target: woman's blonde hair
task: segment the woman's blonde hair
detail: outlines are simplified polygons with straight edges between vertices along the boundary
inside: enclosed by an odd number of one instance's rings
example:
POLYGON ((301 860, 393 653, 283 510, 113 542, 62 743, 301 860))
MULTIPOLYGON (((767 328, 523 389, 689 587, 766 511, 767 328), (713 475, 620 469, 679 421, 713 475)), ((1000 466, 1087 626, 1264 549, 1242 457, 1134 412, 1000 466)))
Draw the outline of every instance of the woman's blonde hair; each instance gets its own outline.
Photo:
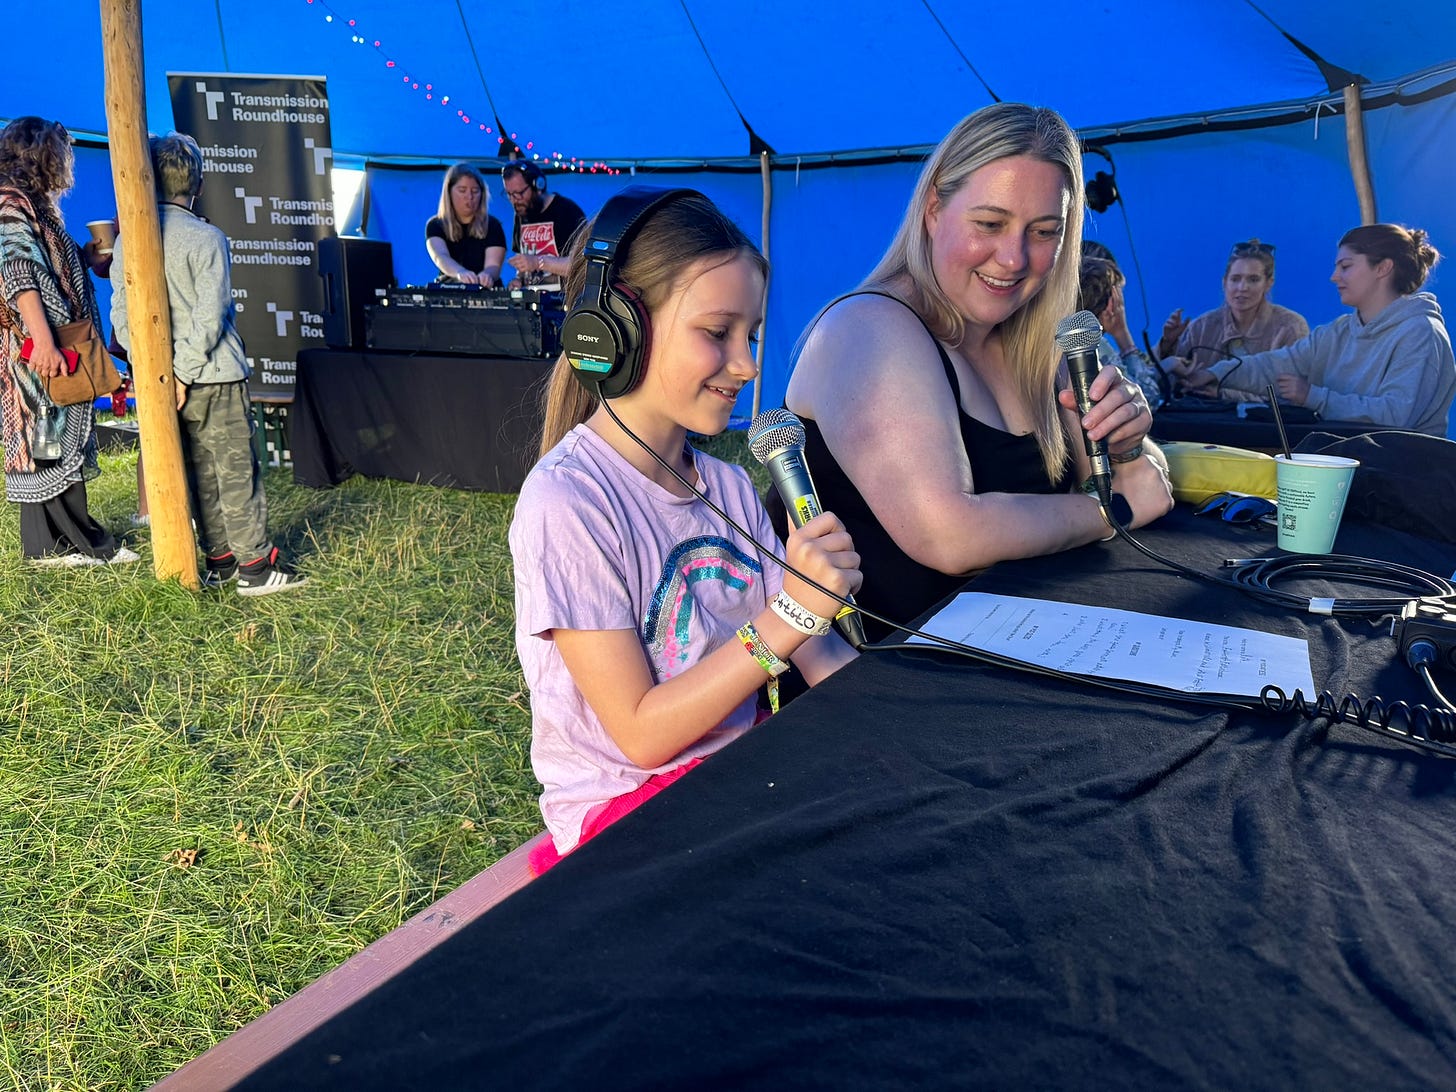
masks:
POLYGON ((1272 284, 1275 278, 1274 245, 1265 243, 1255 237, 1248 240, 1234 243, 1227 261, 1223 279, 1227 280, 1233 264, 1240 260, 1254 260, 1260 263, 1266 279, 1272 284))
MULTIPOLYGON (((653 211, 636 229, 625 246, 618 249, 613 271, 614 281, 631 289, 641 301, 649 316, 657 313, 692 266, 703 259, 719 255, 725 262, 741 254, 749 257, 767 278, 768 264, 751 240, 704 195, 693 193, 667 202, 653 211)), ((545 455, 575 426, 587 420, 597 404, 596 396, 577 378, 564 353, 555 364, 542 397, 543 423, 538 455, 545 455)), ((570 268, 565 287, 565 298, 579 302, 586 280, 585 245, 594 232, 599 214, 576 231, 570 245, 570 268)))
POLYGON ((1032 416, 1034 431, 1049 478, 1060 479, 1069 453, 1056 399, 1056 383, 1060 356, 1054 340, 1056 325, 1076 308, 1085 197, 1080 142, 1065 120, 1052 109, 1002 102, 981 109, 961 120, 931 153, 921 173, 900 226, 887 251, 859 288, 887 291, 903 299, 923 319, 938 338, 957 346, 965 334, 965 319, 942 290, 933 271, 926 217, 933 193, 942 205, 954 197, 976 170, 1003 158, 1026 155, 1060 167, 1068 193, 1068 208, 1057 259, 1042 291, 999 326, 1002 343, 1018 389, 1032 416))
POLYGON ((444 226, 447 241, 458 242, 464 237, 486 238, 488 233, 489 213, 489 190, 481 173, 469 164, 462 162, 450 167, 444 179, 439 202, 438 215, 444 226), (451 197, 451 189, 462 178, 472 178, 481 189, 481 204, 477 215, 467 224, 463 224, 456 215, 451 197))

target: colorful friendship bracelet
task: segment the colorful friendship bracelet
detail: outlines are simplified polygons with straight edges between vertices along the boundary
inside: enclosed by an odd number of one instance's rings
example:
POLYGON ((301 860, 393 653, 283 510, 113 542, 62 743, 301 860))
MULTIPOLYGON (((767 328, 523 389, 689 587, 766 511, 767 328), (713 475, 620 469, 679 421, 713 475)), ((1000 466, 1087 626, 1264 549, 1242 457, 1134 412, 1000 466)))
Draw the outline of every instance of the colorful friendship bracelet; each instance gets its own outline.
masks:
POLYGON ((776 679, 790 669, 791 664, 779 658, 765 642, 751 620, 738 629, 737 636, 744 647, 758 664, 771 678, 776 679))

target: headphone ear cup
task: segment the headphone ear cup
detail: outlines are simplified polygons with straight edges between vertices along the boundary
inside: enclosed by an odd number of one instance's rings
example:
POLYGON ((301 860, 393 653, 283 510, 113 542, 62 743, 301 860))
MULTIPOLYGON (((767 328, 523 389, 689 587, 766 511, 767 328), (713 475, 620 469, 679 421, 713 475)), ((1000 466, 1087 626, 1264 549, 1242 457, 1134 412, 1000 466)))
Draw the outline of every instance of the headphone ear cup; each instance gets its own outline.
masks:
POLYGON ((1099 170, 1086 184, 1085 193, 1086 204, 1093 212, 1100 213, 1104 212, 1121 199, 1114 177, 1099 170))
POLYGON ((582 289, 561 327, 560 337, 564 355, 580 382, 595 395, 605 399, 619 397, 636 388, 642 380, 650 350, 651 328, 646 306, 635 291, 614 277, 618 250, 629 245, 639 225, 655 210, 670 201, 703 196, 694 190, 629 186, 608 200, 592 223, 588 237, 577 245, 585 257, 585 274, 582 289))
POLYGON ((610 286, 607 293, 607 308, 615 316, 621 336, 619 343, 618 364, 601 384, 600 392, 603 398, 620 397, 635 389, 641 382, 650 350, 651 324, 645 305, 639 296, 627 285, 619 283, 610 286))
POLYGON ((608 388, 622 368, 624 336, 619 322, 612 314, 594 305, 583 303, 572 309, 561 327, 560 338, 564 353, 578 381, 596 397, 613 397, 608 388))

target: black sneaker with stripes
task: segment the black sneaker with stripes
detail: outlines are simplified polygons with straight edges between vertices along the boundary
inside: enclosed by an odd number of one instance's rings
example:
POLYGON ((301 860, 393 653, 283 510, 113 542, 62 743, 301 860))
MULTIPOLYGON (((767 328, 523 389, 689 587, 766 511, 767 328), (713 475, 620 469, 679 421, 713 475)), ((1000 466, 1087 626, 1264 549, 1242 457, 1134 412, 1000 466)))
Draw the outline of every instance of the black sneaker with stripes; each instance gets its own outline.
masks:
POLYGON ((239 567, 234 554, 230 551, 222 555, 206 557, 205 570, 201 582, 204 589, 220 589, 237 578, 239 567))
POLYGON ((254 597, 297 588, 307 583, 307 578, 296 572, 280 558, 279 550, 275 546, 267 554, 253 562, 239 566, 237 578, 237 591, 239 595, 254 597))

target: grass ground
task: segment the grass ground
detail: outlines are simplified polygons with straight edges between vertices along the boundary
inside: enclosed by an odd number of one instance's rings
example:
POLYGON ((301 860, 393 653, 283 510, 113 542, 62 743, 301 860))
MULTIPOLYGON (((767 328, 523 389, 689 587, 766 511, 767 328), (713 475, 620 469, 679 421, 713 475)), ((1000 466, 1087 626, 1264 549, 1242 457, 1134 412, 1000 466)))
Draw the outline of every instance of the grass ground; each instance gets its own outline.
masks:
MULTIPOLYGON (((356 479, 327 492, 296 488, 286 470, 269 474, 270 525, 312 580, 297 592, 247 600, 230 591, 195 594, 153 578, 146 532, 128 536, 144 561, 129 567, 38 571, 20 561, 15 508, 0 517, 0 709, 0 1086, 22 1092, 101 1092, 145 1088, 451 890, 540 829, 529 759, 530 712, 513 645, 512 574, 506 538, 514 498, 356 479)), ((135 453, 103 457, 103 475, 90 485, 93 512, 107 527, 125 528, 136 505, 135 453)), ((743 462, 742 434, 715 441, 708 449, 743 462)))

